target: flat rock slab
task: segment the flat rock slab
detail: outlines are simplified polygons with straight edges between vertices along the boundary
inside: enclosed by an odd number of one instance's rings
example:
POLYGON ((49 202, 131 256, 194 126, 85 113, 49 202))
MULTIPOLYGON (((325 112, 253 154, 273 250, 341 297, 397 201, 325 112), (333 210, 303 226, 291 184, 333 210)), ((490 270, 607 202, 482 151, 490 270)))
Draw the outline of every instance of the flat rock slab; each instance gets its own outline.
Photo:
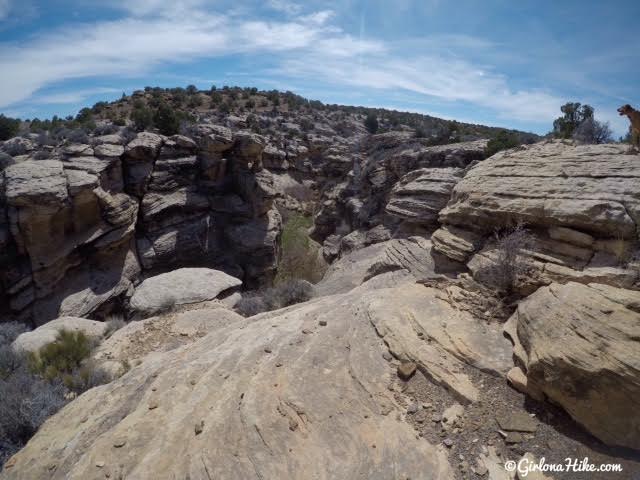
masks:
POLYGON ((531 416, 524 412, 517 411, 505 416, 496 417, 496 420, 501 429, 510 432, 527 432, 532 433, 537 430, 537 423, 531 416))
POLYGON ((220 271, 204 268, 183 268, 146 279, 136 288, 130 302, 131 309, 136 315, 147 316, 169 310, 180 305, 202 302, 214 299, 223 291, 239 286, 243 283, 238 279, 220 271))

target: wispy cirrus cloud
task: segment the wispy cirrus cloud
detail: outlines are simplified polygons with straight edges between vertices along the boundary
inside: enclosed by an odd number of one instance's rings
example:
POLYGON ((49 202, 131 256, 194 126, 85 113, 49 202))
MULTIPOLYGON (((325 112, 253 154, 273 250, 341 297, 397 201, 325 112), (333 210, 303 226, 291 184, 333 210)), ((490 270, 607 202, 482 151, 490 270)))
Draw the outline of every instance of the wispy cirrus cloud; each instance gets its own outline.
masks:
POLYGON ((296 15, 302 12, 303 8, 299 3, 287 0, 268 0, 267 4, 271 9, 290 15, 296 15))
POLYGON ((2 21, 8 17, 10 12, 11 8, 10 0, 0 0, 0 21, 2 21))
POLYGON ((92 77, 137 75, 164 64, 188 62, 196 59, 265 52, 292 52, 311 47, 317 43, 327 45, 344 42, 347 47, 342 54, 351 49, 357 52, 375 48, 375 42, 355 41, 339 29, 325 24, 328 14, 318 18, 302 17, 288 21, 243 20, 220 14, 196 11, 178 18, 169 18, 164 16, 140 17, 135 16, 120 20, 56 30, 23 45, 0 45, 0 70, 12 73, 0 79, 0 106, 6 106, 27 99, 42 87, 65 80, 92 77))

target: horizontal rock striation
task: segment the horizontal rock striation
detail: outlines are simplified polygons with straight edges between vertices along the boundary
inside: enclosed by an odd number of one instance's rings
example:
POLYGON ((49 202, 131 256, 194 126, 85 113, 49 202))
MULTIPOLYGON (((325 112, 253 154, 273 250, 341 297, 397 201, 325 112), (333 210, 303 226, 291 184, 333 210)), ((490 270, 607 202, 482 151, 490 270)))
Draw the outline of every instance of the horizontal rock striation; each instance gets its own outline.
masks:
POLYGON ((281 226, 280 217, 273 204, 276 193, 270 173, 261 169, 265 139, 259 135, 232 131, 226 127, 203 123, 192 131, 192 138, 180 135, 166 137, 148 132, 139 133, 127 143, 121 135, 94 137, 92 145, 70 143, 50 150, 47 160, 38 160, 30 156, 26 139, 23 155, 12 158, 0 175, 0 296, 4 314, 38 325, 56 317, 97 315, 126 300, 141 277, 184 266, 212 266, 229 272, 251 285, 266 283, 274 276, 277 257, 277 240, 281 226))
POLYGON ((640 449, 640 315, 638 311, 640 292, 616 288, 600 284, 585 285, 571 282, 564 285, 554 284, 541 288, 522 302, 507 324, 505 329, 514 342, 514 354, 526 372, 527 388, 541 392, 552 401, 562 406, 574 419, 606 444, 640 449))
POLYGON ((640 166, 634 156, 627 155, 622 145, 593 145, 579 146, 559 141, 551 141, 502 152, 472 167, 452 190, 451 199, 438 217, 442 226, 433 235, 434 249, 452 260, 466 264, 476 278, 488 282, 499 253, 493 240, 494 232, 522 223, 533 238, 523 253, 528 272, 523 282, 522 293, 532 293, 538 286, 556 282, 576 281, 582 283, 596 282, 629 288, 637 282, 636 256, 640 215, 640 191, 637 186, 640 175, 640 166))

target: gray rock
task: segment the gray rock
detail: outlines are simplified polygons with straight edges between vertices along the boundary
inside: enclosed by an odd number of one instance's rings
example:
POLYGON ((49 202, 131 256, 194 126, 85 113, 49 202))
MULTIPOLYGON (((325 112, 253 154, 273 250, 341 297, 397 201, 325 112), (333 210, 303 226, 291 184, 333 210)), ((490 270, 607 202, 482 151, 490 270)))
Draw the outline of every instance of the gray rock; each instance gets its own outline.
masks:
POLYGON ((214 299, 223 291, 242 285, 241 281, 222 272, 215 270, 203 268, 184 268, 146 279, 137 287, 130 301, 130 308, 137 316, 149 316, 162 311, 170 310, 181 305, 201 302, 214 299))
POLYGON ((107 331, 108 325, 102 322, 74 317, 62 317, 46 323, 31 331, 20 334, 14 341, 12 345, 13 350, 17 352, 36 352, 46 345, 55 341, 59 331, 64 330, 74 332, 81 332, 87 336, 90 340, 96 341, 103 337, 107 331))

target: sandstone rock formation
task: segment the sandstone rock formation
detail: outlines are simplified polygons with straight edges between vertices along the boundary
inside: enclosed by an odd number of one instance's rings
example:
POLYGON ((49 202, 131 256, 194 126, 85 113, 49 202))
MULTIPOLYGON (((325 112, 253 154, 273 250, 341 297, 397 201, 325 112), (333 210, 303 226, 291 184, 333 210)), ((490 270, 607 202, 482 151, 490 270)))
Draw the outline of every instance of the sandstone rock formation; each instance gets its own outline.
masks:
MULTIPOLYGON (((343 238, 346 242, 350 233, 356 231, 364 238, 373 230, 383 228, 391 234, 398 232, 404 235, 413 233, 424 234, 437 229, 437 213, 446 205, 453 187, 462 176, 463 169, 475 161, 485 158, 484 149, 487 141, 476 141, 438 146, 428 146, 425 140, 413 138, 406 132, 390 132, 383 134, 371 136, 366 145, 365 155, 353 151, 350 155, 350 160, 344 162, 345 168, 350 168, 349 175, 340 175, 331 182, 325 182, 319 209, 314 218, 314 237, 325 242, 325 257, 331 260, 343 252, 347 254, 350 249, 339 246, 343 238)), ((364 245, 389 239, 374 234, 370 240, 363 240, 364 245)))
POLYGON ((12 348, 17 352, 36 352, 46 345, 55 341, 60 330, 64 330, 72 332, 82 332, 86 337, 95 342, 104 336, 108 327, 106 323, 87 319, 72 317, 62 317, 51 321, 31 331, 20 334, 12 344, 12 348))
MULTIPOLYGON (((25 448, 6 464, 1 478, 104 478, 105 474, 135 478, 163 477, 190 472, 191 478, 333 478, 362 474, 369 478, 388 478, 398 473, 403 477, 451 479, 451 471, 443 451, 418 438, 407 424, 396 418, 397 405, 387 386, 396 372, 381 355, 387 350, 369 320, 367 290, 364 285, 351 293, 321 298, 298 306, 221 326, 195 342, 169 352, 151 355, 113 383, 90 390, 49 420, 25 448), (320 319, 326 319, 327 326, 319 326, 320 319)), ((392 303, 398 289, 372 292, 372 297, 381 297, 392 303)))
POLYGON ((5 267, 0 274, 2 312, 37 325, 63 315, 98 316, 124 303, 138 281, 145 276, 182 266, 211 266, 228 271, 254 285, 268 283, 275 273, 280 217, 272 206, 276 193, 269 171, 252 172, 250 166, 261 161, 264 140, 256 135, 235 134, 225 127, 202 123, 193 133, 193 138, 177 135, 169 138, 143 131, 125 145, 118 135, 95 137, 92 145, 69 143, 53 150, 48 160, 21 159, 3 169, 0 186, 0 260, 5 267))
POLYGON ((130 307, 134 314, 143 318, 184 305, 203 302, 214 299, 223 292, 234 287, 238 287, 242 284, 240 280, 220 271, 203 268, 183 268, 148 278, 141 283, 135 290, 130 300, 130 307))
POLYGON ((477 279, 491 281, 486 275, 496 263, 495 245, 491 241, 494 231, 523 222, 535 238, 534 245, 526 252, 529 274, 521 286, 523 293, 532 293, 538 286, 556 282, 602 283, 629 288, 638 280, 634 268, 625 268, 633 263, 637 246, 637 227, 640 216, 640 205, 635 181, 640 174, 639 164, 627 155, 622 145, 596 145, 576 146, 558 140, 526 146, 499 153, 471 168, 454 188, 450 201, 440 214, 441 227, 432 237, 435 250, 453 260, 466 264, 477 279))
POLYGON ((571 282, 564 285, 553 284, 541 288, 518 305, 517 310, 507 324, 506 330, 515 343, 514 354, 526 371, 527 388, 533 387, 564 408, 574 419, 602 441, 608 444, 640 449, 640 315, 638 311, 640 292, 621 289, 601 284, 585 285, 571 282))

